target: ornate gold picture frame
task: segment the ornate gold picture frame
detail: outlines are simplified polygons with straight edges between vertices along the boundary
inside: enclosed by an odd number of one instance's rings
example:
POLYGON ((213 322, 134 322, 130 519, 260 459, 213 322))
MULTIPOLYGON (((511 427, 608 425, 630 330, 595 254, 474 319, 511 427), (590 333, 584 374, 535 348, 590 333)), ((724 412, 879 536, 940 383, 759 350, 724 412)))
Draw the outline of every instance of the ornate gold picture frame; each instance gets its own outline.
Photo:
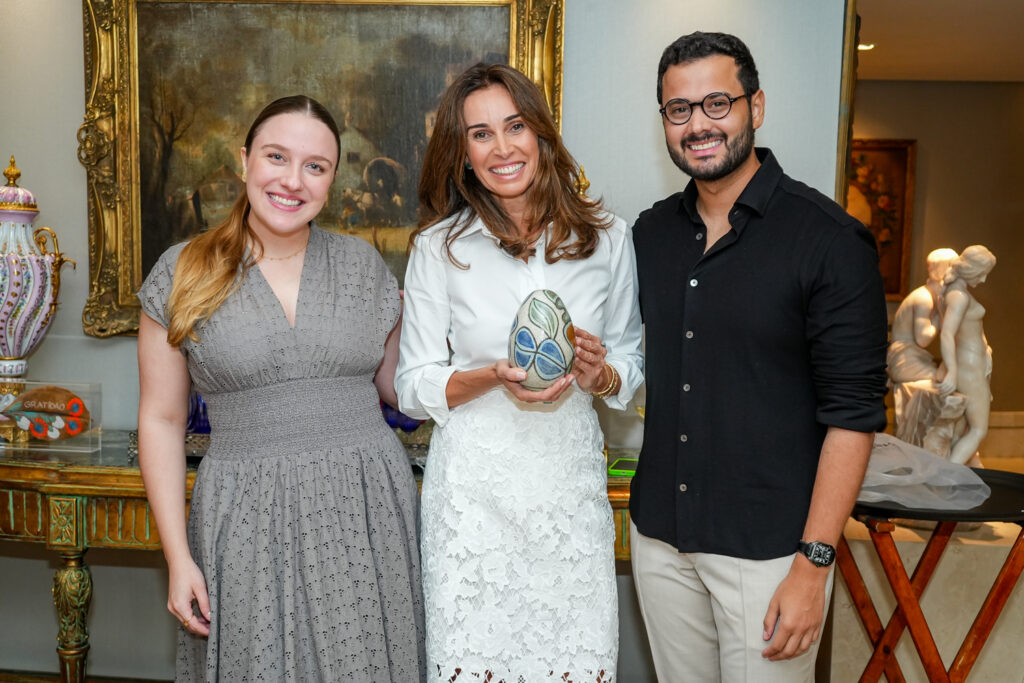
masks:
POLYGON ((212 224, 240 186, 237 152, 249 123, 262 106, 279 96, 303 92, 323 102, 342 126, 342 162, 327 208, 318 221, 325 228, 357 234, 377 246, 400 279, 404 271, 405 240, 415 220, 415 191, 419 157, 432 125, 432 108, 449 79, 476 61, 506 61, 530 76, 542 89, 557 120, 561 114, 563 0, 214 0, 84 0, 86 113, 78 134, 78 156, 88 175, 90 291, 83 314, 84 332, 100 338, 137 331, 140 308, 135 294, 149 267, 163 249, 212 224))

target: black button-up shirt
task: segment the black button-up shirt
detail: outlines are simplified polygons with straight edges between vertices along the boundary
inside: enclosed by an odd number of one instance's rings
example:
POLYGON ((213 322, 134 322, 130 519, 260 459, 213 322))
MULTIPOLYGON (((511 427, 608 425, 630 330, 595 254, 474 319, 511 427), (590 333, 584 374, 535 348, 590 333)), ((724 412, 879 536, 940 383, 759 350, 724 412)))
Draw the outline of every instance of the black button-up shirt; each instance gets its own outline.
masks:
POLYGON ((631 490, 631 516, 640 532, 675 546, 681 552, 707 552, 751 559, 770 559, 795 552, 804 527, 822 444, 828 425, 868 433, 884 427, 885 357, 887 326, 883 286, 872 234, 827 197, 785 175, 769 149, 756 150, 761 165, 728 214, 731 228, 705 255, 706 229, 696 209, 697 189, 694 183, 642 213, 634 228, 641 308, 646 334, 647 401, 643 447, 631 490))

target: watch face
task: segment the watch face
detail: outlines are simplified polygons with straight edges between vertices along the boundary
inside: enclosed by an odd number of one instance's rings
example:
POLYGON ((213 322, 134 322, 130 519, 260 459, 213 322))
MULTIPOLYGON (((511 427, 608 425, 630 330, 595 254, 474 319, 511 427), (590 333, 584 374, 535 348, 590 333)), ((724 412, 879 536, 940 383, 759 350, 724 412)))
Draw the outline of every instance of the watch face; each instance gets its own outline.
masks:
POLYGON ((833 548, 827 545, 820 543, 816 543, 813 552, 813 560, 817 563, 823 566, 828 566, 833 562, 835 552, 833 548))
POLYGON ((803 551, 810 561, 816 565, 822 567, 830 566, 834 562, 835 556, 835 549, 830 545, 820 542, 812 542, 804 544, 803 551))

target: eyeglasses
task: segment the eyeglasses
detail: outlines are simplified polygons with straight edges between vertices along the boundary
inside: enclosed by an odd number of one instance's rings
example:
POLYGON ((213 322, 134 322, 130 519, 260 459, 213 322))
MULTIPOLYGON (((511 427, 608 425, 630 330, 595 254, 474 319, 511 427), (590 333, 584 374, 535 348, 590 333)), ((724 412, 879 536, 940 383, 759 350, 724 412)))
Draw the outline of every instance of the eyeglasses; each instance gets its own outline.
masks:
MULTIPOLYGON (((738 100, 749 96, 745 94, 735 97, 730 97, 727 93, 715 92, 705 96, 699 105, 707 117, 714 120, 723 119, 729 114, 733 103, 738 100)), ((658 111, 671 123, 677 125, 686 124, 691 118, 694 108, 694 103, 684 99, 672 99, 658 111)))

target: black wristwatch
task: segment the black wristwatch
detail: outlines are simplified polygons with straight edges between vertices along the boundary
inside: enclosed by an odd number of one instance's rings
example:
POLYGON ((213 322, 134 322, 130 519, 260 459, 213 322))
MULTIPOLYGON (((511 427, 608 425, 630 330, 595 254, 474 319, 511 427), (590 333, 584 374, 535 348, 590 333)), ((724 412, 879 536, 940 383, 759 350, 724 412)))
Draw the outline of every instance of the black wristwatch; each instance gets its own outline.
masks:
POLYGON ((815 565, 819 567, 827 567, 833 564, 836 554, 835 548, 828 544, 818 541, 808 542, 800 541, 797 549, 815 565))

